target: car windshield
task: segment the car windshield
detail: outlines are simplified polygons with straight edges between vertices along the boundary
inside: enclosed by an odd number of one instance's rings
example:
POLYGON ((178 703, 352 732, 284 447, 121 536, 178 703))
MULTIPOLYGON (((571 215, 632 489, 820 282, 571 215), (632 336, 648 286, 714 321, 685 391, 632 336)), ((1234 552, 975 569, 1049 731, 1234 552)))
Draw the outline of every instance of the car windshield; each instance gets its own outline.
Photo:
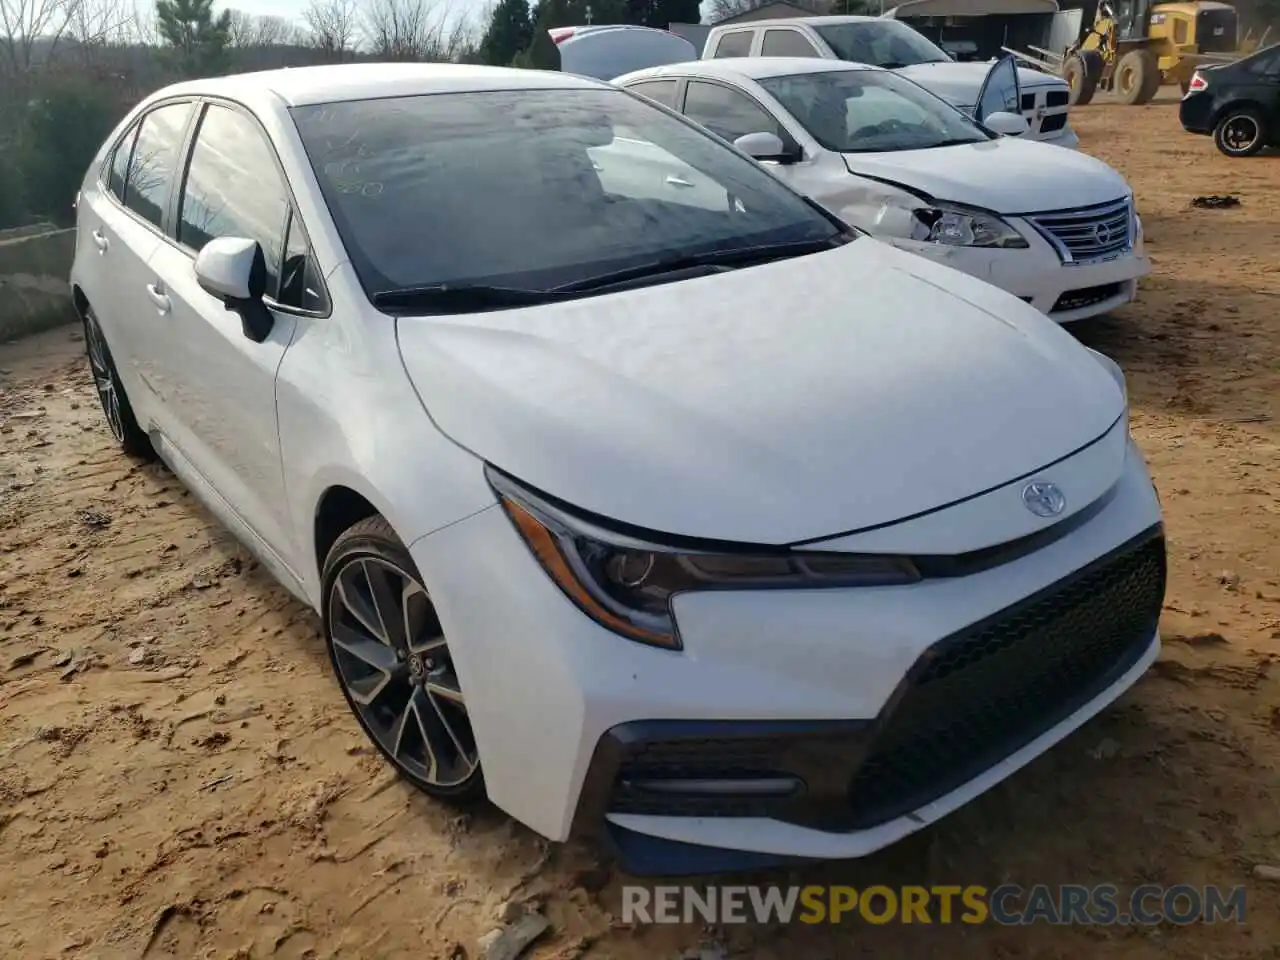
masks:
POLYGON ((674 259, 835 240, 846 232, 756 163, 711 135, 625 91, 604 89, 536 89, 437 94, 334 103, 294 108, 293 115, 319 184, 359 279, 370 297, 434 286, 518 288, 520 292, 589 284, 591 279, 674 259))
POLYGON ((992 138, 963 114, 917 84, 887 71, 852 70, 781 76, 757 81, 826 149, 843 153, 905 151, 985 141, 992 138))
POLYGON ((893 69, 922 63, 949 62, 949 58, 945 52, 910 26, 894 19, 814 25, 816 31, 841 60, 893 69))

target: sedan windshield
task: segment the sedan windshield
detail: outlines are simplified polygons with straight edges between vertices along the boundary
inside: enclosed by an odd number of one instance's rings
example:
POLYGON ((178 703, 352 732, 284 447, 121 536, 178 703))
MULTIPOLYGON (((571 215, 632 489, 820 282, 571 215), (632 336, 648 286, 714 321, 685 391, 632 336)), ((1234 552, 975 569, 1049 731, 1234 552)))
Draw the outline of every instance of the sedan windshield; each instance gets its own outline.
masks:
POLYGON ((826 149, 842 153, 904 151, 978 142, 992 139, 987 133, 959 111, 915 83, 887 71, 857 70, 778 76, 758 81, 826 149))
POLYGON ((951 58, 941 49, 907 24, 894 20, 873 20, 816 25, 814 29, 841 60, 893 69, 924 63, 949 62, 951 58))
POLYGON ((539 302, 530 295, 590 290, 597 281, 640 277, 669 265, 747 265, 747 261, 797 255, 847 236, 841 226, 780 183, 775 176, 713 136, 627 92, 603 89, 543 89, 452 93, 333 103, 292 109, 303 143, 360 282, 376 303, 405 303, 422 291, 458 303, 459 293, 484 291, 489 303, 508 306, 539 302))

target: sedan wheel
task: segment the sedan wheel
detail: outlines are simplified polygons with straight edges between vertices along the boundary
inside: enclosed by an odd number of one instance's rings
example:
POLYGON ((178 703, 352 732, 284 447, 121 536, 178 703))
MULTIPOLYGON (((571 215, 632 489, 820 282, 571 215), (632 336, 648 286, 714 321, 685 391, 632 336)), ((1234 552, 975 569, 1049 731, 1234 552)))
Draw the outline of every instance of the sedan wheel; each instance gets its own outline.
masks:
POLYGON ((1232 111, 1221 119, 1215 130, 1215 142, 1221 152, 1229 156, 1244 157, 1253 155, 1260 151, 1266 144, 1265 130, 1261 117, 1251 109, 1246 108, 1232 111))
POLYGON ((362 728, 381 752, 410 781, 429 794, 448 799, 471 799, 483 793, 479 758, 457 672, 434 607, 404 547, 380 517, 359 523, 337 540, 326 565, 325 630, 333 667, 346 697, 362 728))

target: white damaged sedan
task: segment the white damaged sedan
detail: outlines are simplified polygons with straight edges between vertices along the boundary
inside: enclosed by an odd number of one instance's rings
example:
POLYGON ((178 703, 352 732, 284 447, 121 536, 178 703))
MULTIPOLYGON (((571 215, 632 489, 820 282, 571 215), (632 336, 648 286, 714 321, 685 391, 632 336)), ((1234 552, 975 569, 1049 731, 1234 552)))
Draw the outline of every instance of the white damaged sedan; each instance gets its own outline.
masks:
POLYGON ((1102 314, 1134 299, 1139 278, 1151 272, 1131 188, 1117 171, 1094 157, 1020 137, 1028 125, 1016 110, 1021 98, 1017 71, 1010 57, 992 67, 976 108, 982 125, 907 78, 887 70, 825 59, 763 57, 696 61, 648 68, 617 77, 613 82, 682 112, 770 166, 778 177, 848 221, 891 244, 959 269, 1011 292, 1061 323, 1102 314))
POLYGON ((1122 372, 1027 305, 989 285, 858 233, 701 128, 609 84, 560 74, 450 65, 362 63, 198 80, 161 90, 137 107, 104 143, 81 188, 72 285, 108 427, 126 453, 160 456, 295 596, 320 613, 338 687, 370 741, 409 782, 441 800, 490 800, 549 839, 603 831, 632 872, 710 871, 790 857, 857 857, 896 841, 973 799, 1063 738, 1127 690, 1156 658, 1166 559, 1160 505, 1129 428, 1122 372), (675 189, 634 166, 610 172, 619 139, 674 157, 704 189, 675 189))

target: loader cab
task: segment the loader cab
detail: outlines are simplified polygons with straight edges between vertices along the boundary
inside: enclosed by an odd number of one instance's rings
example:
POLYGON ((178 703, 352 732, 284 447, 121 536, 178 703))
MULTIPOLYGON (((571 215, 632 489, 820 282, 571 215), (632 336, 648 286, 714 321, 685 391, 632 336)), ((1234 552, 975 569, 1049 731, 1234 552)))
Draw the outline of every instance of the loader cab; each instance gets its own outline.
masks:
POLYGON ((1238 49, 1238 18, 1234 6, 1214 0, 1192 0, 1190 2, 1156 3, 1149 6, 1148 25, 1148 37, 1162 49, 1173 48, 1180 54, 1207 53, 1232 53, 1238 49))
POLYGON ((1150 0, 1110 0, 1117 39, 1121 42, 1143 41, 1147 38, 1149 13, 1151 6, 1150 0))

